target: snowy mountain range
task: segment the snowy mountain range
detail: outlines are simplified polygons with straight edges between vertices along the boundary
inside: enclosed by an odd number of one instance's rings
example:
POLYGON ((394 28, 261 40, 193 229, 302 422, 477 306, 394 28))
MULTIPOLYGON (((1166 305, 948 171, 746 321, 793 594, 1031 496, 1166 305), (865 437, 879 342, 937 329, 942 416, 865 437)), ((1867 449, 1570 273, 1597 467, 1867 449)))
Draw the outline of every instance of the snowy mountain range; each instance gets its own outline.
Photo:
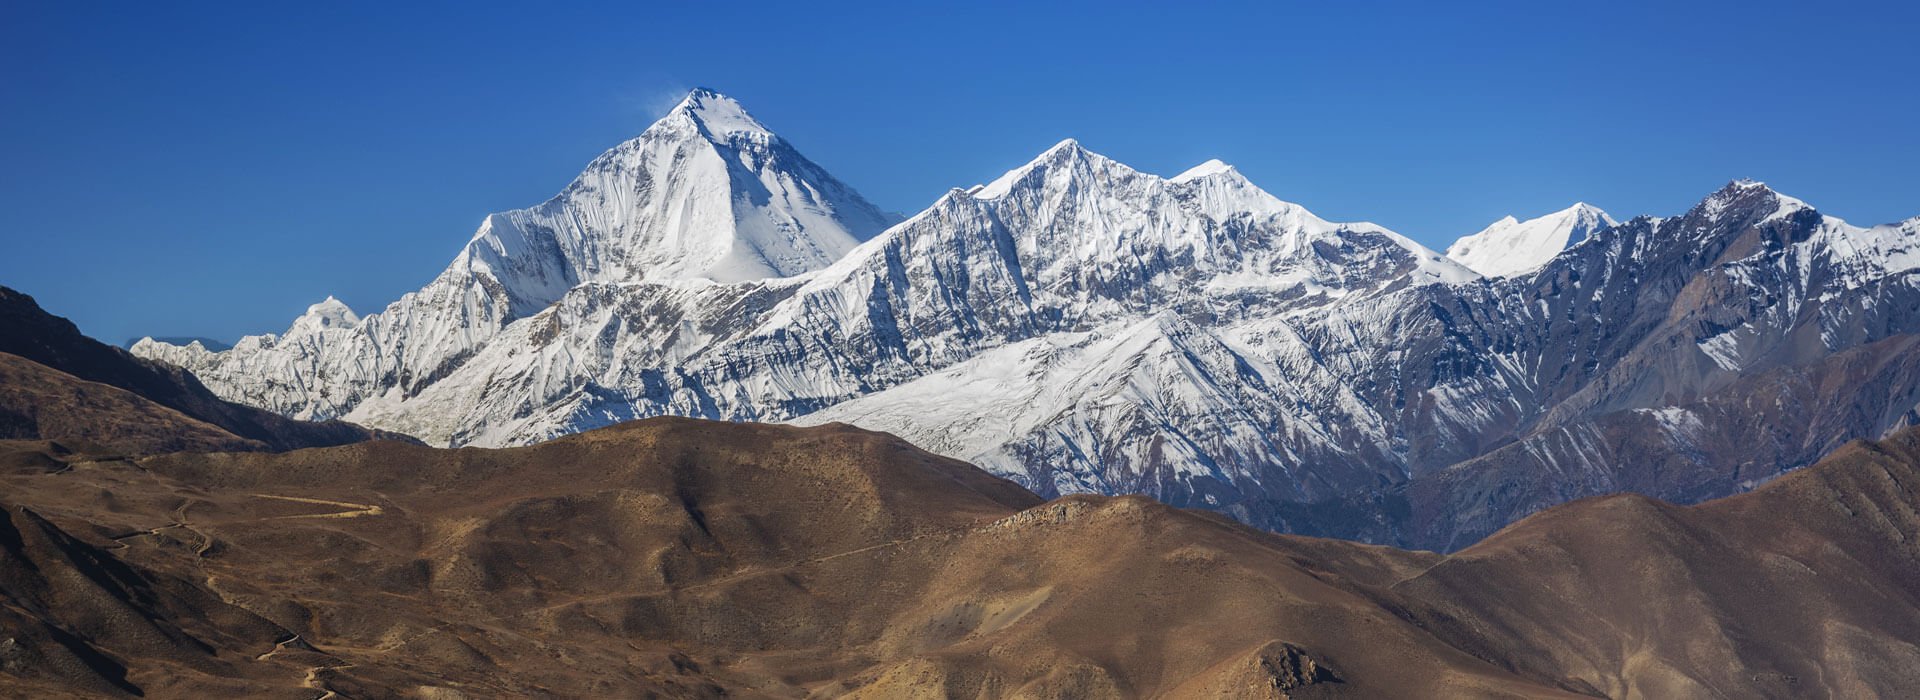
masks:
POLYGON ((896 223, 767 130, 730 99, 701 89, 638 137, 600 156, 560 195, 539 207, 489 216, 450 267, 422 289, 362 318, 329 298, 279 334, 247 337, 225 352, 144 340, 133 351, 188 368, 223 397, 305 419, 341 418, 447 445, 515 446, 642 416, 672 414, 751 421, 842 422, 895 433, 933 451, 972 461, 1042 493, 1148 493, 1172 504, 1216 508, 1263 527, 1436 548, 1458 548, 1527 513, 1580 496, 1625 489, 1685 500, 1736 492, 1815 459, 1836 444, 1916 422, 1920 367, 1920 220, 1860 229, 1752 182, 1735 182, 1679 217, 1618 222, 1586 204, 1528 222, 1506 219, 1439 254, 1378 225, 1329 222, 1261 190, 1217 160, 1170 178, 1139 172, 1067 140, 984 186, 950 191, 923 212, 896 223))

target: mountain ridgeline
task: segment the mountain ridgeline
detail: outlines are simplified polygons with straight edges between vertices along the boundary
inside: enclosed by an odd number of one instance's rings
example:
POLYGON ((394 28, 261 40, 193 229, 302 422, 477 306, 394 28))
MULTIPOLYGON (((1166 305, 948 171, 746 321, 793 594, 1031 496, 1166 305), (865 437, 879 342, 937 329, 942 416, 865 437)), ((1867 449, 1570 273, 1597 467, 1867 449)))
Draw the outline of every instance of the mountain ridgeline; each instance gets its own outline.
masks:
POLYGON ((972 462, 1044 495, 1143 493, 1174 505, 1212 508, 1259 527, 1440 550, 1460 549, 1529 513, 1580 497, 1625 490, 1686 502, 1741 492, 1811 462, 1850 439, 1881 437, 1915 421, 1920 398, 1920 222, 1857 228, 1755 182, 1734 182, 1679 216, 1618 221, 1585 204, 1533 221, 1504 220, 1440 253, 1374 224, 1329 222, 1261 190, 1216 160, 1170 178, 1140 172, 1067 140, 988 184, 950 191, 926 210, 897 222, 805 158, 726 97, 701 89, 636 138, 599 157, 560 195, 539 207, 489 216, 455 262, 425 287, 364 318, 323 302, 281 334, 246 337, 226 352, 143 340, 133 352, 189 369, 222 397, 304 419, 340 418, 450 446, 520 446, 641 417, 675 415, 740 421, 841 422, 893 433, 934 452, 972 462))

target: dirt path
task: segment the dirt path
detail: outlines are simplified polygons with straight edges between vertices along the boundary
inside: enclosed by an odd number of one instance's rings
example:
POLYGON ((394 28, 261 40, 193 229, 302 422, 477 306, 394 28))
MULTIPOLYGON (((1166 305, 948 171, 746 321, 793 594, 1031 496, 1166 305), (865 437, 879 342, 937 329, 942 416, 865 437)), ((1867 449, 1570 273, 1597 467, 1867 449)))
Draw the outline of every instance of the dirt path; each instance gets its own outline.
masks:
POLYGON ((361 504, 309 498, 263 494, 248 494, 255 497, 302 503, 332 506, 347 509, 339 512, 329 513, 280 516, 271 519, 298 519, 303 518, 326 519, 351 518, 382 515, 384 511, 383 506, 372 504, 361 504))

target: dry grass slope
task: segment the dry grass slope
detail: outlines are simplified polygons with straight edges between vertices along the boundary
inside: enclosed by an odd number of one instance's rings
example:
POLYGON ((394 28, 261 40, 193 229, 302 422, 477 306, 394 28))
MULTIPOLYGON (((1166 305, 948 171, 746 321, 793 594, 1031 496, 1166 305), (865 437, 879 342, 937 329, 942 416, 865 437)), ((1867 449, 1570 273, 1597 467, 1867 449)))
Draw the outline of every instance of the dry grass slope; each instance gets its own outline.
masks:
POLYGON ((10 516, 0 612, 10 642, 0 648, 0 686, 20 693, 311 696, 328 691, 351 697, 1594 697, 1856 697, 1920 686, 1920 568, 1916 568, 1920 435, 1847 447, 1824 463, 1748 495, 1688 508, 1627 496, 1587 500, 1539 514, 1453 556, 1261 533, 1212 514, 1174 509, 1143 498, 1074 496, 1046 503, 1010 483, 884 435, 833 424, 816 429, 655 418, 512 450, 441 450, 384 441, 284 453, 182 454, 126 459, 52 442, 9 442, 0 480, 10 516))

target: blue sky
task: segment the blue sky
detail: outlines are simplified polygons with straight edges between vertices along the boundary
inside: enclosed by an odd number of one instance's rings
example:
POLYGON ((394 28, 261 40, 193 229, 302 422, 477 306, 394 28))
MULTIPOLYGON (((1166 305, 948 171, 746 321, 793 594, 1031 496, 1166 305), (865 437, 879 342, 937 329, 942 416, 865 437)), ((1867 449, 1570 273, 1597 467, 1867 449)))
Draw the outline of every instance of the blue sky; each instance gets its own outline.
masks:
POLYGON ((1374 220, 1436 248, 1509 212, 1527 218, 1585 199, 1619 216, 1677 213, 1732 178, 1753 177, 1858 224, 1920 215, 1920 52, 1912 44, 1920 12, 1907 3, 1411 3, 1143 3, 1029 4, 953 3, 592 4, 382 3, 67 3, 21 1, 0 8, 0 236, 0 284, 17 287, 111 343, 140 334, 234 336, 280 329, 308 304, 334 293, 364 314, 425 283, 450 260, 486 213, 542 202, 600 151, 639 132, 688 88, 702 84, 732 95, 812 158, 889 210, 915 212, 950 187, 987 181, 1066 136, 1142 170, 1171 174, 1213 156, 1235 164, 1263 188, 1335 220, 1374 220))

